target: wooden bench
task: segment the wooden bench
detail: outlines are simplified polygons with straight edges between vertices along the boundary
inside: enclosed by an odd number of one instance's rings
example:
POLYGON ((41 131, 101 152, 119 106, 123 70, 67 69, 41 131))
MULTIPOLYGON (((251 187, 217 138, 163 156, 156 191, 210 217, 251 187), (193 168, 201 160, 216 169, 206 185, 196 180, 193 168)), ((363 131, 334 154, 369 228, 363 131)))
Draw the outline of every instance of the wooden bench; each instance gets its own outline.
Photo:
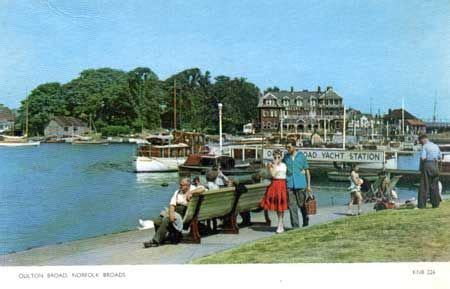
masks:
POLYGON ((230 187, 207 191, 201 194, 194 194, 187 208, 183 221, 184 227, 190 229, 187 238, 183 238, 183 242, 194 243, 200 243, 201 238, 199 230, 199 222, 215 218, 223 218, 223 225, 221 231, 222 233, 236 234, 240 231, 237 225, 237 214, 241 212, 247 212, 258 208, 261 200, 265 193, 268 183, 260 183, 256 184, 246 185, 246 192, 241 194, 235 187, 230 187))

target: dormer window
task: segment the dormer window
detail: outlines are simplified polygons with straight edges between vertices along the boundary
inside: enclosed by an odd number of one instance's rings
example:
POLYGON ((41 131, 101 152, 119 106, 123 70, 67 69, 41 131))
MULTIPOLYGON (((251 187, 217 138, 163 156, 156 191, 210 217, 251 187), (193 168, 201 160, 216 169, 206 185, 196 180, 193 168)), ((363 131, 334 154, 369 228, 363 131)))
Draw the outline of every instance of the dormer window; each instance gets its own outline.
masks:
POLYGON ((303 104, 301 97, 297 97, 296 100, 296 105, 298 106, 302 106, 303 104))
POLYGON ((284 97, 286 98, 283 98, 283 106, 288 106, 289 105, 289 101, 288 97, 284 97))
POLYGON ((310 99, 310 105, 314 107, 315 105, 316 107, 316 101, 315 97, 311 96, 310 99))

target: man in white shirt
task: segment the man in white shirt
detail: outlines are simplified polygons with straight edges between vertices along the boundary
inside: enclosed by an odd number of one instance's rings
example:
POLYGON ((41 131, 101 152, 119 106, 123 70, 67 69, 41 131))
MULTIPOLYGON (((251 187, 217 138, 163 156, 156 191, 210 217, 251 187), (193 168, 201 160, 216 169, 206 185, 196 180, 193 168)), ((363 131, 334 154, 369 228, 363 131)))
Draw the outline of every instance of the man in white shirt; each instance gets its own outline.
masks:
POLYGON ((152 240, 144 243, 145 248, 161 246, 163 244, 168 232, 172 232, 180 234, 183 228, 183 222, 182 220, 187 208, 188 204, 194 193, 201 193, 205 191, 205 188, 201 185, 197 187, 192 186, 189 178, 183 178, 179 184, 179 189, 175 191, 169 202, 169 207, 168 211, 163 211, 158 219, 154 221, 155 227, 155 234, 152 240))
POLYGON ((422 145, 421 159, 420 163, 421 181, 418 193, 418 209, 425 208, 427 203, 427 200, 430 199, 433 208, 438 208, 441 200, 439 196, 438 190, 439 176, 440 172, 439 171, 438 161, 441 157, 441 153, 439 147, 435 144, 428 140, 427 136, 423 134, 419 136, 419 141, 422 145))

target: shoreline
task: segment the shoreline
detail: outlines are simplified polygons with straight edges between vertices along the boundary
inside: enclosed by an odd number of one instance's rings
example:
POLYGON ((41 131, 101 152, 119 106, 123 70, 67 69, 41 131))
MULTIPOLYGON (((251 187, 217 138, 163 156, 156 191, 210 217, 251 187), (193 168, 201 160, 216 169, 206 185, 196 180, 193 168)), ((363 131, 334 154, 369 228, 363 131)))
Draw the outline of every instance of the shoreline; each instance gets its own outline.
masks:
MULTIPOLYGON (((181 243, 177 245, 166 245, 154 248, 143 249, 143 242, 150 240, 154 233, 154 229, 142 230, 133 230, 109 234, 57 244, 38 247, 23 251, 0 255, 0 266, 38 266, 83 265, 134 265, 157 264, 187 264, 198 258, 206 256, 239 246, 246 243, 269 237, 275 234, 276 215, 271 212, 272 226, 268 227, 264 225, 255 225, 248 227, 240 228, 239 234, 214 234, 202 237, 200 244, 189 244, 181 243)), ((346 216, 347 206, 337 205, 328 207, 319 207, 317 215, 310 216, 310 226, 299 230, 305 230, 319 224, 327 223, 344 217, 357 218, 358 216, 346 216)), ((373 207, 374 203, 362 204, 363 214, 374 212, 373 207)), ((252 220, 256 222, 264 221, 263 212, 258 213, 252 213, 252 220)), ((290 225, 288 210, 284 219, 285 226, 289 231, 290 225)), ((449 199, 448 195, 443 199, 449 199)), ((356 205, 352 210, 356 211, 356 205)))

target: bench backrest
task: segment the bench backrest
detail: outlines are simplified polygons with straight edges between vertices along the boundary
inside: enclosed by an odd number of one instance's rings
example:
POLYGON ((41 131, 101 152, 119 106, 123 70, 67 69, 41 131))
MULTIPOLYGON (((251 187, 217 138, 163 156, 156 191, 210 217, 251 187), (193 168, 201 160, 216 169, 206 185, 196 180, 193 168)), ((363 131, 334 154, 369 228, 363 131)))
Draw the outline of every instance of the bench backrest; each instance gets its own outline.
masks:
POLYGON ((207 191, 203 193, 203 198, 198 216, 198 220, 203 220, 212 218, 217 217, 221 217, 231 213, 233 205, 235 198, 235 187, 228 187, 207 191))
MULTIPOLYGON (((227 187, 218 189, 207 191, 202 194, 194 194, 188 205, 183 221, 184 224, 190 223, 194 216, 200 199, 202 198, 197 217, 199 221, 217 217, 222 217, 228 214, 232 211, 236 196, 235 193, 235 187, 227 187)), ((236 209, 236 213, 257 209, 269 183, 262 183, 246 185, 248 191, 240 196, 236 209)))
POLYGON ((267 187, 269 184, 269 182, 262 182, 262 183, 246 185, 246 186, 248 190, 246 193, 242 194, 239 200, 236 211, 237 213, 241 212, 245 212, 257 209, 260 207, 260 203, 262 198, 264 197, 267 187))
POLYGON ((195 211, 197 207, 197 205, 200 199, 200 194, 193 194, 193 195, 190 201, 189 201, 187 209, 183 219, 183 223, 185 224, 190 222, 193 218, 195 214, 195 211))

